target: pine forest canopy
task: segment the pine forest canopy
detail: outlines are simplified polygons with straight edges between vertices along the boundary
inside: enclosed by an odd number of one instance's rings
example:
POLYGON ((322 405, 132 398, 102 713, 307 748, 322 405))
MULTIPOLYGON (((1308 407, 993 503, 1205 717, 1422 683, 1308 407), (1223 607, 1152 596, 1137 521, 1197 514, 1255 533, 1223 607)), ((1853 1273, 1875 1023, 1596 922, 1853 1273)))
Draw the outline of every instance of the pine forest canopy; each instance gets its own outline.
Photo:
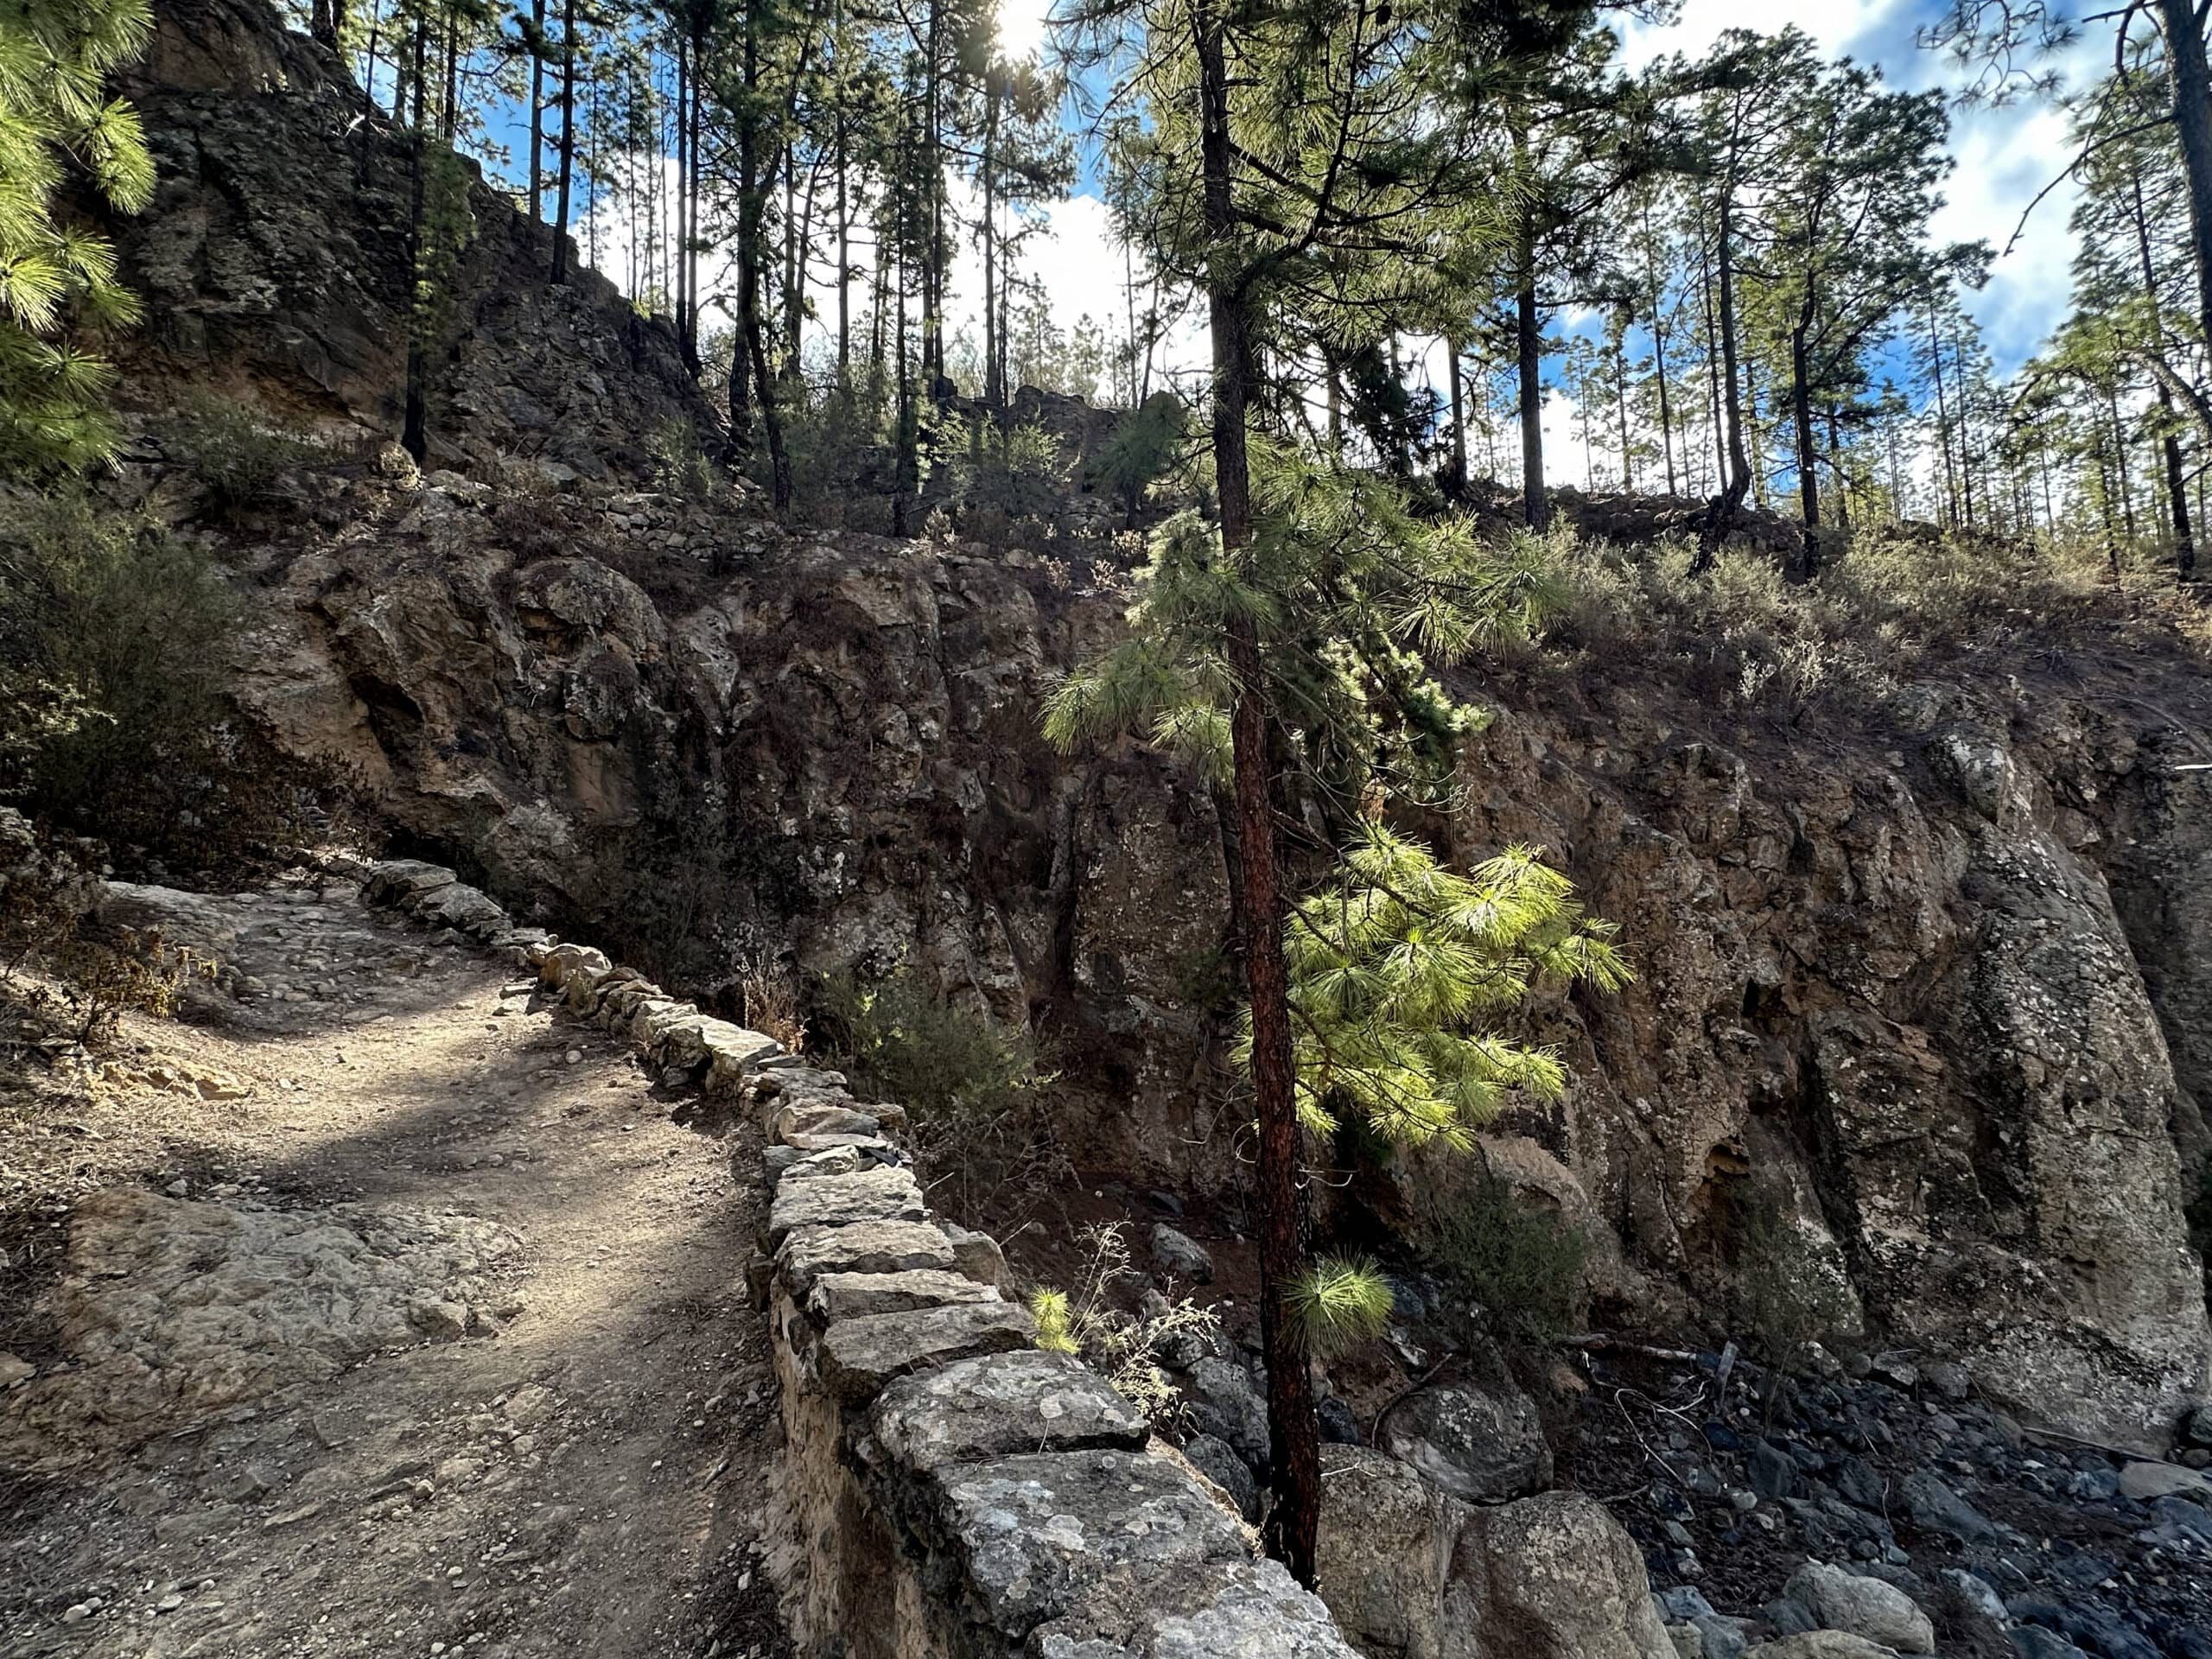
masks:
MULTIPOLYGON (((1456 499, 1478 478, 1519 479, 1529 522, 1544 523, 1547 485, 1658 493, 1795 512, 1815 561, 1823 528, 1916 516, 1969 527, 2099 538, 2190 569, 2205 505, 2202 243, 2208 215, 2186 111, 2202 100, 2203 60, 2158 7, 2120 18, 2105 73, 2063 87, 2046 68, 2071 41, 2056 14, 1979 0, 1925 30, 1983 98, 2056 100, 2074 124, 2078 312, 2031 363, 2000 378, 1968 302, 1999 251, 1934 235, 1952 156, 1946 96, 1891 87, 1875 66, 1826 57, 1804 34, 1727 31, 1707 52, 1627 67, 1620 35, 1667 22, 1669 2, 1454 14, 1452 60, 1417 63, 1447 32, 1376 23, 1360 73, 1398 85, 1417 121, 1466 140, 1437 230, 1406 247, 1424 292, 1363 297, 1294 342, 1300 394, 1276 410, 1402 476, 1427 476, 1456 499)), ((1095 27, 1105 9, 1061 0, 1042 49, 986 3, 531 3, 526 10, 473 0, 316 0, 299 20, 338 46, 378 105, 476 157, 645 308, 668 315, 786 501, 784 424, 835 394, 842 415, 896 442, 907 488, 925 471, 932 407, 949 386, 1002 409, 1022 384, 1133 405, 1170 386, 1194 406, 1206 398, 1197 286, 1174 215, 1191 216, 1157 154, 1165 88, 1095 27), (1046 286, 1047 220, 1080 177, 1103 208, 1121 283, 1088 283, 1103 302, 1077 317, 1046 286)))

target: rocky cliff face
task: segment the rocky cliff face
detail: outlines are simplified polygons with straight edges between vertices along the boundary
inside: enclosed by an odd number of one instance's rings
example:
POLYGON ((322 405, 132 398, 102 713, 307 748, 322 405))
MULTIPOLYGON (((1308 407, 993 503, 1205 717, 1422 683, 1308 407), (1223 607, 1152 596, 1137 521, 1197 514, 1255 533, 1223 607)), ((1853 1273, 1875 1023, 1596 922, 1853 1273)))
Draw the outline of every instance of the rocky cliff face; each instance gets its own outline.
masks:
POLYGON ((1586 711, 1517 712, 1495 728, 1473 769, 1478 785, 1457 832, 1471 847, 1527 838, 1560 850, 1599 912, 1620 919, 1646 969, 1641 983, 1614 1001, 1560 1010, 1583 1079, 1568 1107, 1532 1131, 1621 1237, 1630 1266, 1697 1275, 1747 1194, 1778 1210, 1795 1249, 1766 1270, 1845 1282, 1880 1330, 1967 1363, 1986 1391, 2042 1421, 2135 1444, 2157 1440, 2207 1377, 2203 1284, 2180 1217, 2184 1168, 2192 1179, 2204 1141, 2186 1060, 2178 1077, 2165 1033, 2192 1031, 2193 949, 2168 935, 2162 918, 2202 899, 2209 875, 2200 774, 2175 772, 2173 732, 2125 703, 2014 684, 1914 686, 1878 730, 1732 734, 1621 689, 1586 711), (2181 995, 2162 1009, 2137 959, 2126 915, 2181 995))
MULTIPOLYGON (((405 237, 410 215, 410 148, 326 52, 278 26, 265 0, 161 0, 154 48, 124 89, 141 111, 159 175, 158 194, 146 212, 113 225, 124 277, 145 301, 146 325, 125 344, 123 390, 129 406, 162 410, 186 388, 219 388, 324 438, 373 443, 399 435, 412 286, 405 237)), ((467 165, 448 214, 458 248, 435 324, 429 389, 430 464, 486 471, 503 462, 534 462, 594 478, 638 475, 654 431, 676 418, 712 433, 714 416, 684 372, 669 328, 639 316, 607 281, 588 270, 550 286, 551 231, 518 214, 467 165)))
MULTIPOLYGON (((735 505, 620 492, 655 420, 703 417, 662 332, 594 280, 546 289, 543 235, 481 189, 433 411, 450 467, 418 484, 325 468, 313 500, 238 550, 265 620, 238 652, 247 703, 285 747, 348 761, 408 840, 700 991, 788 940, 799 974, 910 963, 951 991, 1039 1025, 1058 1046, 1065 1141, 1081 1167, 1236 1197, 1239 1179, 1218 1034, 1230 868, 1208 791, 1141 753, 1053 757, 1035 730, 1049 677, 1116 626, 1117 568, 931 543, 778 531, 735 505), (517 456, 555 462, 518 486, 517 456)), ((1717 1310, 1729 1283, 1770 1278, 1844 1327, 1858 1323, 1967 1363, 1987 1394, 2064 1428, 2137 1445, 2160 1441, 2212 1366, 2202 1277, 2180 1215, 2207 1146, 2196 1101, 2212 1083, 2212 773, 2177 772, 2181 733, 2207 724, 2198 669, 2165 652, 2084 671, 2051 652, 1992 648, 1868 709, 1821 704, 1791 724, 1703 704, 1659 667, 1616 661, 1598 687, 1539 662, 1476 688, 1503 713, 1467 755, 1467 796, 1447 835, 1462 853, 1523 839, 1545 845, 1632 944, 1641 977, 1622 997, 1548 1004, 1535 1022, 1568 1050, 1578 1082, 1562 1109, 1512 1116, 1485 1144, 1491 1168, 1605 1230, 1605 1289, 1655 1321, 1717 1310), (1745 1216, 1764 1217, 1764 1259, 1732 1254, 1745 1216)), ((143 107, 163 167, 163 195, 123 244, 156 323, 130 368, 132 396, 150 407, 212 380, 337 430, 389 433, 400 372, 404 149, 307 44, 271 33, 255 0, 169 0, 143 107)), ((1417 1165, 1382 1210, 1463 1176, 1417 1165)))
MULTIPOLYGON (((2180 1217, 2204 1133, 2195 1103, 2204 969, 2181 920, 2212 902, 2202 773, 2175 772, 2171 728, 2125 704, 2023 687, 1916 686, 1883 728, 1775 734, 1675 705, 1662 682, 1626 680, 1586 700, 1555 676, 1498 690, 1506 709, 1467 759, 1469 791, 1450 836, 1465 852, 1523 839, 1548 847, 1633 944, 1640 981, 1618 998, 1548 1005, 1538 1023, 1572 1053, 1577 1088, 1557 1112, 1513 1116, 1489 1142, 1491 1166, 1604 1227, 1620 1244, 1609 1283, 1623 1299, 1681 1313, 1727 1273, 1726 1241, 1750 1206, 1776 1216, 1777 1260, 1733 1266, 1797 1280, 1834 1315, 1965 1361, 1990 1393, 2061 1427, 2138 1444, 2157 1440, 2205 1384, 2203 1284, 2180 1217)), ((1142 755, 1051 756, 1034 729, 1049 675, 1112 625, 1112 569, 1050 569, 948 546, 754 531, 714 577, 686 550, 716 538, 705 514, 662 497, 506 499, 454 478, 416 487, 362 479, 330 505, 346 525, 305 550, 265 548, 269 626, 242 656, 251 702, 290 747, 350 760, 422 844, 453 849, 549 915, 643 936, 678 930, 685 960, 710 985, 773 926, 788 925, 802 973, 918 964, 949 989, 1046 1027, 1063 1046, 1068 1138, 1080 1164, 1159 1183, 1233 1188, 1206 974, 1219 975, 1230 870, 1207 791, 1142 755)))

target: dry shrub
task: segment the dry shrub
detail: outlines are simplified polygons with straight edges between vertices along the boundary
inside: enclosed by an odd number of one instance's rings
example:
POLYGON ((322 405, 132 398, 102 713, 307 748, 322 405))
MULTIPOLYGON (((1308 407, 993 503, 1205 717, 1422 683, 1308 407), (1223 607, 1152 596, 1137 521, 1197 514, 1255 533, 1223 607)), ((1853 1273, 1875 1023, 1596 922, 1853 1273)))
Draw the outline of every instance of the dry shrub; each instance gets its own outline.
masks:
POLYGON ((1122 1224, 1088 1227, 1077 1238, 1086 1256, 1083 1276, 1072 1292, 1039 1286, 1027 1299, 1038 1325, 1037 1346, 1080 1357, 1142 1413, 1156 1432, 1180 1431, 1185 1412, 1179 1391, 1154 1357, 1159 1347, 1178 1335, 1218 1330, 1217 1316, 1185 1298, 1146 1312, 1130 1312, 1116 1305, 1112 1293, 1131 1270, 1130 1255, 1122 1224))
POLYGON ((1905 681, 1967 651, 1984 651, 2031 639, 2100 607, 2117 612, 2134 606, 2149 578, 2122 575, 2131 592, 2118 593, 2103 556, 2071 545, 1952 535, 1926 538, 1881 529, 1860 531, 1814 582, 1789 582, 1772 558, 1741 549, 1725 550, 1708 570, 1693 572, 1694 549, 1678 541, 1636 549, 1578 540, 1563 527, 1544 541, 1544 560, 1562 596, 1546 629, 1548 644, 1581 648, 1594 660, 1630 654, 1669 666, 1688 693, 1720 703, 1796 716, 1819 701, 1844 700, 1860 709, 1889 702, 1905 681))
POLYGON ((804 1052, 807 1032, 797 991, 789 974, 767 963, 757 962, 741 967, 736 983, 742 1019, 748 1027, 774 1039, 791 1055, 804 1052))
POLYGON ((99 928, 87 915, 99 887, 92 874, 102 860, 96 844, 67 845, 34 832, 19 814, 0 809, 0 996, 29 1017, 33 1025, 59 1032, 80 1045, 95 1047, 110 1040, 124 1012, 140 1011, 164 1017, 173 1014, 179 994, 189 977, 212 975, 215 963, 195 952, 168 944, 157 933, 99 928))

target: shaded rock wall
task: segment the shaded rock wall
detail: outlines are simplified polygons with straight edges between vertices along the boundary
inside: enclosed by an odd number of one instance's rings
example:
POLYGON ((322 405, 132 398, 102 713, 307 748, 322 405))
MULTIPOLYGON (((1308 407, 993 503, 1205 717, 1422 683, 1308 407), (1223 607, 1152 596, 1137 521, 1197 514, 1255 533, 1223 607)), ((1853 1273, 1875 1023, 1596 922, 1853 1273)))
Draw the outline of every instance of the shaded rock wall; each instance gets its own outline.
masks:
POLYGON ((1471 849, 1521 838, 1554 848, 1599 912, 1622 922, 1643 976, 1623 997, 1554 1007, 1552 1030, 1577 1050, 1579 1087, 1565 1109, 1525 1128, 1524 1159, 1550 1153, 1622 1240, 1629 1265, 1697 1280, 1747 1199, 1779 1210, 1804 1259, 1758 1266, 1843 1278, 1882 1331, 1967 1362, 1986 1392, 2042 1421, 2135 1445, 2158 1441, 2207 1382, 2203 1284, 2180 1217, 2186 1157, 2202 1141, 2198 1110, 2170 1060, 2165 1030, 2187 1029, 2201 949, 2140 922, 2163 945, 2164 983, 2184 988, 2163 1023, 2120 914, 2148 908, 2141 874, 2156 870, 2160 908, 2204 903, 2212 867, 2186 817, 2132 804, 2171 795, 2171 753, 2139 741, 2145 721, 2104 704, 1928 684, 1915 689, 1887 731, 1824 754, 1817 741, 1732 748, 1650 716, 1605 724, 1516 711, 1488 734, 1470 770, 1477 783, 1454 836, 1471 849), (2105 849, 2115 838, 2129 844, 2107 871, 2105 849))

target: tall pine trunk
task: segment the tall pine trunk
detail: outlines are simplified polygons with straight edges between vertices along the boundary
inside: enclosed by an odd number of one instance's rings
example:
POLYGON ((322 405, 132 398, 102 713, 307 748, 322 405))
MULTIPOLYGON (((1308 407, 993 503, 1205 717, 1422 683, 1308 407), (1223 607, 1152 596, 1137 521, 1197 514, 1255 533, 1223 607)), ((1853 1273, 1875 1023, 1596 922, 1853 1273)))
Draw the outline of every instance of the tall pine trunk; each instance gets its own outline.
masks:
POLYGON ((1723 488, 1710 504, 1701 530, 1694 570, 1709 569, 1731 528, 1751 480, 1751 467, 1746 455, 1734 309, 1732 194, 1723 189, 1717 214, 1714 261, 1717 276, 1715 302, 1721 357, 1721 410, 1726 429, 1727 474, 1723 488))
POLYGON ((1529 529, 1541 533, 1548 528, 1548 507, 1545 491, 1541 376, 1541 336, 1535 278, 1533 250, 1524 235, 1516 297, 1516 328, 1524 519, 1529 529))
POLYGON ((410 287, 407 319, 408 338, 401 444, 419 465, 427 459, 427 395, 428 359, 427 321, 422 293, 426 201, 427 133, 423 84, 425 70, 427 19, 419 10, 414 21, 410 54, 413 106, 409 227, 407 246, 410 287))
POLYGON ((1650 228, 1649 205, 1643 211, 1647 257, 1647 281, 1652 300, 1652 332, 1655 351, 1655 365, 1668 495, 1672 498, 1679 494, 1673 442, 1672 413, 1666 355, 1665 292, 1657 268, 1650 228))
POLYGON ((562 130, 556 194, 556 212, 550 281, 556 284, 565 282, 575 143, 574 117, 576 64, 575 35, 575 0, 563 0, 563 59, 561 95, 562 130))
POLYGON ((1465 427, 1466 416, 1459 342, 1454 339, 1446 339, 1448 388, 1452 434, 1448 495, 1456 503, 1465 497, 1468 485, 1468 459, 1465 427))
POLYGON ((529 212, 533 226, 543 222, 543 167, 545 0, 531 0, 531 60, 530 75, 528 137, 528 189, 529 212))
MULTIPOLYGON (((2176 550, 2178 580, 2190 581, 2196 560, 2181 445, 2174 427, 2174 409, 2171 391, 2164 378, 2157 378, 2157 394, 2164 428, 2162 449, 2176 550)), ((2140 173, 2133 178, 2133 219, 2148 308, 2150 334, 2163 350, 2163 331, 2157 276, 2140 173)))
POLYGON ((981 158, 982 184, 983 303, 986 406, 995 413, 1005 407, 1004 342, 998 332, 995 315, 998 273, 996 236, 996 143, 1001 106, 995 87, 986 86, 987 110, 981 158))
MULTIPOLYGON (((1317 1409, 1308 1363, 1288 1316, 1285 1292, 1304 1266, 1293 1043, 1268 747, 1265 668, 1254 620, 1242 610, 1228 621, 1226 656, 1236 683, 1231 728, 1246 977, 1251 1007, 1253 1088, 1258 1125, 1256 1193, 1259 1213, 1262 1335, 1268 1378, 1272 1504, 1264 1525, 1267 1547, 1301 1585, 1313 1586, 1321 1496, 1317 1409)), ((1216 270, 1206 283, 1214 386, 1211 433, 1224 558, 1234 565, 1253 537, 1246 411, 1256 372, 1248 297, 1240 275, 1216 270)), ((1218 0, 1202 0, 1192 20, 1200 72, 1201 152, 1205 225, 1211 235, 1224 244, 1235 230, 1228 68, 1218 0)))
POLYGON ((1806 336, 1810 320, 1811 302, 1809 293, 1790 335, 1791 405, 1802 525, 1802 569, 1808 576, 1817 569, 1820 520, 1820 498, 1817 476, 1818 461, 1809 385, 1809 365, 1806 336))
POLYGON ((2212 66, 2209 66, 2204 31, 2196 0, 2155 0, 2153 16, 2164 40, 2175 131, 2182 156, 2197 272, 2202 338, 2212 341, 2212 66))
POLYGON ((770 451, 772 506, 779 518, 789 513, 792 476, 765 345, 760 283, 766 184, 760 174, 758 104, 759 63, 754 34, 747 29, 743 70, 747 105, 739 124, 740 181, 738 353, 744 361, 733 377, 734 388, 749 364, 763 431, 770 451))

